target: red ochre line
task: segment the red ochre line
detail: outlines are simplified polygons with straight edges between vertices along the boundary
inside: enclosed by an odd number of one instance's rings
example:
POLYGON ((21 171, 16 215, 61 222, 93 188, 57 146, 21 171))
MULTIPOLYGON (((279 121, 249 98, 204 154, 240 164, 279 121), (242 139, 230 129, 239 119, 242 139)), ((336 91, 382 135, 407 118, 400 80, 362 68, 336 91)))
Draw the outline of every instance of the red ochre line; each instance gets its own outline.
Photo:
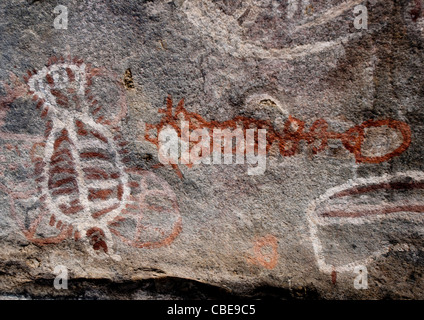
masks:
MULTIPOLYGON (((409 125, 403 122, 390 119, 380 120, 368 120, 342 133, 329 131, 329 124, 323 119, 319 119, 314 122, 310 128, 309 132, 305 131, 305 122, 290 116, 285 123, 283 132, 275 130, 271 122, 267 120, 261 120, 239 116, 223 122, 213 121, 208 121, 197 114, 192 112, 188 112, 184 107, 184 99, 181 99, 173 115, 173 104, 171 96, 167 98, 167 108, 158 111, 164 115, 159 123, 155 125, 146 123, 145 139, 150 142, 158 146, 157 134, 166 126, 172 126, 177 132, 179 137, 182 138, 182 131, 178 123, 181 117, 188 122, 191 129, 235 129, 241 126, 240 129, 245 130, 249 128, 267 129, 267 143, 266 150, 268 153, 273 143, 278 142, 281 156, 293 156, 299 152, 299 144, 302 140, 313 146, 311 147, 314 154, 321 152, 328 147, 328 140, 340 140, 346 149, 350 152, 354 154, 357 163, 381 163, 401 154, 408 148, 411 142, 411 131, 409 125), (366 129, 379 127, 386 126, 391 129, 395 130, 401 134, 403 138, 401 145, 393 151, 383 156, 374 156, 370 157, 362 155, 362 147, 366 137, 366 129), (156 136, 152 136, 150 130, 156 130, 156 136)), ((255 141, 255 150, 257 146, 257 141, 255 141)))
POLYGON ((92 167, 88 168, 84 168, 83 170, 85 174, 86 179, 97 180, 119 179, 121 177, 120 176, 119 172, 115 172, 109 173, 102 169, 94 167, 95 168, 92 167))
POLYGON ((52 86, 54 85, 54 81, 52 76, 49 74, 46 75, 46 80, 49 85, 52 86))
POLYGON ((50 226, 53 226, 55 224, 56 218, 55 220, 55 216, 56 215, 52 214, 49 222, 50 226))
POLYGON ((103 118, 105 117, 101 116, 94 121, 97 123, 103 123, 101 122, 105 119, 103 118))
POLYGON ((48 107, 45 107, 42 112, 41 115, 42 118, 46 117, 48 113, 49 109, 48 107))
POLYGON ((101 141, 105 143, 109 143, 108 142, 107 138, 98 132, 93 130, 89 132, 96 138, 101 141))
POLYGON ((34 168, 34 172, 35 176, 36 176, 40 175, 43 171, 44 168, 46 164, 43 162, 36 162, 34 168))
POLYGON ((319 216, 333 218, 331 217, 349 218, 353 218, 374 215, 381 215, 394 213, 399 212, 405 212, 424 213, 424 205, 405 205, 403 206, 385 206, 374 209, 366 209, 355 212, 350 212, 339 210, 325 212, 320 214, 319 216))
POLYGON ((68 67, 67 66, 66 71, 70 82, 76 81, 75 80, 75 76, 72 70, 68 67))
POLYGON ((74 168, 64 168, 57 166, 50 169, 50 174, 56 174, 65 173, 72 174, 76 174, 76 172, 74 168))
POLYGON ((82 136, 86 136, 88 134, 87 130, 84 129, 84 125, 81 121, 77 120, 76 121, 75 123, 78 129, 77 132, 78 135, 82 136))
POLYGON ((94 110, 92 111, 92 115, 94 115, 98 113, 102 108, 100 105, 99 107, 98 107, 94 110))
MULTIPOLYGON (((118 224, 126 219, 127 218, 125 218, 121 216, 117 216, 119 217, 115 217, 112 221, 108 222, 108 225, 110 226, 114 226, 116 227, 120 225, 118 224)), ((122 212, 123 214, 124 209, 122 212)))
POLYGON ((97 168, 84 168, 83 170, 86 175, 86 178, 89 179, 96 180, 100 180, 104 179, 105 180, 109 178, 109 175, 105 170, 97 168))
POLYGON ((75 177, 67 177, 69 178, 62 179, 57 181, 53 183, 54 182, 49 181, 49 188, 52 189, 57 188, 63 185, 70 183, 77 187, 77 183, 75 177))
POLYGON ((61 204, 59 207, 61 211, 65 214, 74 214, 83 210, 84 208, 80 205, 73 206, 67 207, 65 204, 61 204))
POLYGON ((54 149, 55 151, 59 148, 62 143, 66 141, 67 142, 71 143, 70 139, 69 141, 68 133, 66 129, 63 129, 61 133, 61 136, 56 139, 54 143, 54 149))
POLYGON ((120 178, 120 173, 118 172, 114 172, 110 174, 110 176, 112 179, 116 179, 120 178))
POLYGON ((113 195, 113 190, 111 189, 104 189, 100 190, 90 189, 89 192, 88 198, 91 202, 92 201, 96 199, 106 200, 111 197, 112 193, 113 195))
POLYGON ((70 202, 70 203, 72 206, 79 205, 79 199, 76 199, 70 202))
POLYGON ((73 226, 71 225, 67 226, 66 229, 64 228, 60 230, 62 232, 56 236, 51 237, 47 238, 36 238, 35 235, 37 224, 36 226, 28 230, 24 231, 25 236, 31 241, 37 244, 44 245, 49 244, 53 244, 58 243, 71 236, 73 231, 73 226))
POLYGON ((131 188, 136 188, 140 187, 140 184, 138 182, 132 181, 133 182, 129 182, 128 181, 127 186, 131 188))
POLYGON ((88 133, 86 130, 82 129, 78 129, 77 134, 81 136, 86 136, 88 133))
POLYGON ((110 207, 100 210, 92 214, 93 219, 94 218, 98 218, 105 214, 106 214, 118 208, 119 206, 119 204, 115 204, 117 205, 114 205, 110 207))
POLYGON ((122 238, 124 241, 129 242, 135 247, 140 248, 146 248, 151 249, 158 248, 169 245, 169 244, 173 242, 177 236, 181 233, 182 229, 182 219, 180 216, 177 221, 175 223, 173 228, 169 234, 169 236, 164 239, 161 240, 156 242, 151 241, 143 242, 139 240, 131 241, 127 239, 125 240, 125 239, 118 230, 111 228, 110 229, 111 232, 116 235, 122 238))
POLYGON ((53 124, 52 121, 48 121, 46 125, 45 133, 44 134, 46 138, 49 136, 53 128, 53 124))
POLYGON ((56 157, 55 155, 54 158, 55 159, 51 159, 50 164, 51 166, 63 163, 67 163, 72 164, 72 159, 66 158, 68 157, 64 154, 63 154, 56 157))
MULTIPOLYGON (((86 136, 88 134, 88 130, 87 129, 81 121, 77 120, 76 121, 76 125, 78 128, 78 129, 77 133, 82 136, 86 136)), ((107 144, 108 143, 108 139, 103 135, 97 131, 95 130, 90 130, 91 135, 95 137, 97 139, 107 144)))
POLYGON ((106 178, 98 174, 86 174, 85 177, 87 180, 106 180, 109 178, 106 178))
POLYGON ((68 99, 63 93, 58 90, 54 89, 52 89, 49 91, 53 94, 52 95, 56 97, 57 99, 56 101, 60 104, 65 106, 69 103, 68 99))
POLYGON ((424 189, 424 182, 385 182, 383 183, 365 186, 354 187, 350 189, 344 190, 337 193, 330 197, 330 199, 339 198, 341 197, 355 195, 383 189, 388 190, 397 190, 406 189, 404 190, 413 189, 424 189))

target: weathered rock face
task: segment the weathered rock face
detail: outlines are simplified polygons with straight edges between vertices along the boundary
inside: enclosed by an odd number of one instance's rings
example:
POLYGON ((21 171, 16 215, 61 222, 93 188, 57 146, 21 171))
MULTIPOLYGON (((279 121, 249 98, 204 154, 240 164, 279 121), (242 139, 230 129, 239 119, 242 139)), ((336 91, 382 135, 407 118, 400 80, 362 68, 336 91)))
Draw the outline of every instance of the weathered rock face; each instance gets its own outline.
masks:
MULTIPOLYGON (((0 293, 4 297, 164 298, 194 298, 242 296, 293 298, 424 298, 424 232, 423 103, 424 25, 421 0, 390 1, 330 0, 250 0, 60 1, 61 7, 50 1, 1 0, 0 167, 0 293), (207 155, 207 142, 201 156, 212 163, 161 164, 161 132, 171 131, 184 141, 183 120, 193 129, 207 130, 239 130, 247 140, 247 129, 265 129, 266 170, 251 170, 257 164, 235 163, 236 156, 245 159, 243 149, 223 151, 235 164, 219 164, 207 155), (55 290, 52 279, 67 269, 69 290, 55 290)), ((198 155, 192 140, 187 149, 198 155)), ((260 148, 261 139, 251 144, 260 148)))

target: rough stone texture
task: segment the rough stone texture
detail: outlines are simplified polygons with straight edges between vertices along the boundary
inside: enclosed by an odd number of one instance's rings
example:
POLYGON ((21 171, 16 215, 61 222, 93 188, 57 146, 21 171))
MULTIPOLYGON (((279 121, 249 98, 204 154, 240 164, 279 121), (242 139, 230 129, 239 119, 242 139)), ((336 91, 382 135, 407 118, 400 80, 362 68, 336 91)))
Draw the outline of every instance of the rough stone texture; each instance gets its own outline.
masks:
POLYGON ((160 299, 245 297, 364 299, 415 299, 424 297, 423 158, 423 63, 424 21, 421 0, 311 0, 307 1, 269 0, 160 0, 148 1, 84 0, 39 1, 5 0, 0 2, 0 108, 0 293, 2 298, 81 298, 160 299), (158 112, 172 100, 174 110, 184 97, 184 112, 200 127, 229 129, 235 123, 265 125, 277 138, 269 149, 264 175, 247 175, 248 164, 228 165, 159 166, 157 146, 147 139, 146 129, 159 128, 158 123, 171 123, 172 115, 158 112), (57 265, 67 266, 69 274, 69 290, 57 290, 52 286, 57 265), (59 4, 69 8, 68 30, 54 29, 54 7, 59 4), (354 28, 354 7, 361 4, 368 7, 368 31, 354 28), (355 265, 368 267, 368 290, 354 289, 355 265), (90 216, 114 204, 118 207, 96 219, 90 216), (100 172, 88 173, 90 160, 100 172))

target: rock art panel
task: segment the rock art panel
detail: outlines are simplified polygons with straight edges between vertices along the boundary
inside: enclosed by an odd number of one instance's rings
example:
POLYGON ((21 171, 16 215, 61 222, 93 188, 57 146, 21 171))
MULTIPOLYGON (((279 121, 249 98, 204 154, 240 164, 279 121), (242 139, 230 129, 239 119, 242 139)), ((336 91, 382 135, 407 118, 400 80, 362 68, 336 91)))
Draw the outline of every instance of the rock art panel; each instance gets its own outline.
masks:
MULTIPOLYGON (((423 170, 424 94, 422 84, 424 17, 422 0, 244 0, 137 1, 67 0, 63 2, 2 0, 0 6, 0 183, 0 294, 21 297, 117 298, 186 297, 186 288, 202 288, 202 293, 189 290, 192 298, 212 298, 211 288, 242 297, 320 298, 339 299, 422 298, 424 294, 423 170), (169 130, 179 143, 177 164, 160 161, 162 138, 169 130), (70 291, 58 290, 49 284, 59 265, 68 270, 70 291), (360 290, 353 284, 359 267, 368 272, 368 289, 360 290), (212 139, 214 130, 233 133, 221 146, 212 139), (204 152, 211 151, 209 161, 203 161, 204 152)), ((174 158, 174 145, 166 149, 174 158)))
POLYGON ((278 249, 278 240, 275 236, 271 235, 266 235, 266 236, 255 239, 253 249, 254 254, 246 259, 250 264, 254 265, 258 265, 264 268, 271 270, 275 268, 278 263, 279 258, 278 249))

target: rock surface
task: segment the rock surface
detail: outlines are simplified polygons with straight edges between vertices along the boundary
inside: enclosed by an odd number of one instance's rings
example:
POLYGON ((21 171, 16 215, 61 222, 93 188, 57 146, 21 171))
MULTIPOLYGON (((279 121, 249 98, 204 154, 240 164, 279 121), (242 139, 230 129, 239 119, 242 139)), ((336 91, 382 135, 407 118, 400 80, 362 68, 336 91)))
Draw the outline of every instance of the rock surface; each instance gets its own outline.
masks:
POLYGON ((244 297, 327 299, 415 299, 424 297, 424 213, 423 110, 424 20, 421 0, 277 0, 156 0, 152 1, 78 0, 47 1, 5 0, 0 2, 0 53, 0 298, 77 298, 160 299, 244 297), (176 128, 182 118, 198 129, 267 128, 267 162, 264 174, 248 175, 249 164, 195 164, 161 165, 158 150, 158 133, 167 127, 176 128), (369 26, 359 29, 355 25, 355 6, 366 6, 369 26), (53 284, 60 271, 68 270, 68 290, 56 290, 53 284), (367 274, 368 288, 358 289, 359 270, 367 274), (67 29, 64 21, 57 18, 67 12, 67 29), (54 11, 59 2, 65 9, 54 11))

